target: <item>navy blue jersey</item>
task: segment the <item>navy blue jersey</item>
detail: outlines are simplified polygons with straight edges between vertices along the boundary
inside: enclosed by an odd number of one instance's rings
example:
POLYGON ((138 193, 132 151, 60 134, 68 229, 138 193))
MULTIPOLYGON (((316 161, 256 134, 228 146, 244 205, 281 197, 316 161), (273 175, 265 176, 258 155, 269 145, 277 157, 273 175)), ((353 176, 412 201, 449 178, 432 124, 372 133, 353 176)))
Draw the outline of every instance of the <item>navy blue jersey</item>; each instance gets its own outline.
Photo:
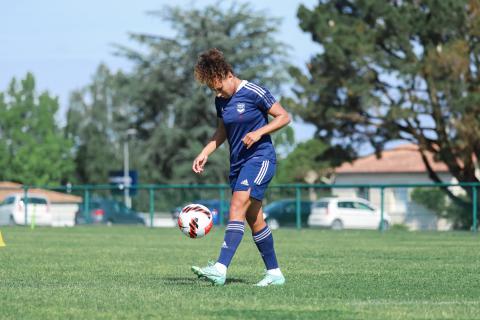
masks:
POLYGON ((226 129, 227 138, 230 146, 230 168, 231 174, 237 172, 246 161, 254 157, 261 157, 275 162, 276 158, 274 149, 270 135, 265 135, 248 149, 242 142, 247 133, 252 132, 268 124, 268 111, 276 101, 269 91, 262 87, 244 80, 239 87, 234 95, 227 99, 219 97, 215 98, 215 103, 218 117, 222 118, 226 129))

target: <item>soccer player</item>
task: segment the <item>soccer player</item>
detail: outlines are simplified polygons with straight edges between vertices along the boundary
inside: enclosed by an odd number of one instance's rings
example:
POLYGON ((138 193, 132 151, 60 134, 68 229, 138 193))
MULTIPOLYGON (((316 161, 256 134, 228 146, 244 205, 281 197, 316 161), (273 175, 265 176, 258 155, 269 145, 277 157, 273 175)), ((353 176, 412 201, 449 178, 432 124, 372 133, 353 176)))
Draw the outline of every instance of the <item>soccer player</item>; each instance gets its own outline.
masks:
POLYGON ((206 279, 216 285, 224 285, 228 268, 244 234, 244 220, 246 219, 251 229, 254 241, 264 261, 267 271, 264 278, 255 285, 259 286, 280 285, 285 284, 285 279, 278 265, 271 231, 264 221, 262 207, 262 200, 267 187, 275 173, 276 159, 275 151, 269 134, 287 125, 290 121, 290 116, 265 87, 238 78, 234 73, 232 66, 226 61, 222 52, 217 49, 210 49, 200 55, 195 66, 195 77, 200 83, 205 84, 213 90, 216 96, 215 103, 218 119, 218 126, 213 136, 193 162, 192 170, 198 174, 202 173, 209 155, 213 152, 227 139, 230 147, 230 172, 229 179, 232 191, 229 221, 226 227, 224 239, 217 262, 202 268, 193 266, 192 270, 198 277, 206 279), (268 115, 273 117, 272 121, 268 122, 268 115))

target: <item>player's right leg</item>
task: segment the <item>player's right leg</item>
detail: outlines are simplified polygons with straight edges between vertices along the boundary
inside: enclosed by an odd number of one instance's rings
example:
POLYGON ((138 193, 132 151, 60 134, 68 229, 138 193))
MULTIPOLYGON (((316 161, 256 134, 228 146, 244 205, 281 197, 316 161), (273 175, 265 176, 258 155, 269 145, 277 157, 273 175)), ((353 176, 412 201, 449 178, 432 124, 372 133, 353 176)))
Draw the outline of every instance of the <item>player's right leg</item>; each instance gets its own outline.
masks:
POLYGON ((214 265, 213 263, 203 268, 192 266, 192 270, 198 277, 203 278, 211 282, 215 285, 223 285, 225 282, 227 269, 243 237, 244 231, 244 222, 247 209, 250 204, 249 190, 245 191, 234 191, 232 197, 230 208, 230 219, 226 227, 224 239, 217 262, 214 265))
POLYGON ((196 266, 192 266, 191 269, 199 278, 203 278, 207 280, 215 285, 224 285, 226 278, 226 274, 217 269, 217 268, 213 262, 209 262, 207 266, 202 268, 196 266))

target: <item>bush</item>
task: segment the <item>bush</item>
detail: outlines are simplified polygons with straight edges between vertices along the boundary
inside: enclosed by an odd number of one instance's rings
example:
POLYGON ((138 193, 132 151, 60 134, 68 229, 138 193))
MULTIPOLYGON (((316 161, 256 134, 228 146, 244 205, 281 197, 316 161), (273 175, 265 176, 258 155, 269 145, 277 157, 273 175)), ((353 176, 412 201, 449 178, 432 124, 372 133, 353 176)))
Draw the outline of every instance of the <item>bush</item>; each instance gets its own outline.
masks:
POLYGON ((439 217, 448 219, 452 221, 454 229, 461 229, 466 230, 470 228, 473 223, 471 205, 472 201, 466 196, 461 197, 466 204, 466 206, 461 206, 450 201, 445 193, 438 188, 433 189, 431 188, 415 188, 412 192, 411 196, 412 200, 419 204, 424 206, 435 213, 439 217))

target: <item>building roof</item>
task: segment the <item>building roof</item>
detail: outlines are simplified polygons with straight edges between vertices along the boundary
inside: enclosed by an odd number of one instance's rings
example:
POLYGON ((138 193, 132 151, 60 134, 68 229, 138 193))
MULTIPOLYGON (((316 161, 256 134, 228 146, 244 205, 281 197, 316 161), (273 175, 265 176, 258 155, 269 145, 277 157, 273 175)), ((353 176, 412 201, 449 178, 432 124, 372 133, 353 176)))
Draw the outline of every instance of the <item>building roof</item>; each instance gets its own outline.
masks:
MULTIPOLYGON (((418 150, 418 146, 413 144, 404 144, 390 150, 384 150, 382 153, 381 158, 378 159, 375 154, 360 158, 350 163, 346 163, 335 169, 335 174, 356 173, 421 173, 428 172, 418 150)), ((434 171, 438 173, 449 171, 445 163, 433 161, 433 153, 427 152, 426 155, 434 171)))
MULTIPOLYGON (((83 201, 81 197, 64 193, 43 189, 34 188, 32 189, 28 189, 28 194, 37 194, 45 196, 52 203, 80 203, 83 201)), ((3 201, 5 197, 11 194, 16 193, 23 193, 23 185, 21 184, 10 182, 4 181, 0 183, 0 201, 3 201)))

